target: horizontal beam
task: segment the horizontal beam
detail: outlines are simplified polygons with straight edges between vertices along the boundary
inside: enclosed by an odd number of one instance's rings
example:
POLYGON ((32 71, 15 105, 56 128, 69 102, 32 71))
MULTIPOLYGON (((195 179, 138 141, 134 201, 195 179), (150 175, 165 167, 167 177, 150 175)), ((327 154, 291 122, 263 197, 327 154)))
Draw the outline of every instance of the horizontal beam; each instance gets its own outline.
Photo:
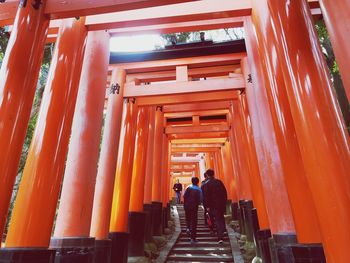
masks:
POLYGON ((195 167, 199 162, 200 161, 195 162, 191 161, 192 162, 185 162, 181 161, 177 162, 175 161, 171 161, 170 166, 190 166, 195 167))
MULTIPOLYGON (((48 0, 45 9, 45 14, 51 19, 59 19, 73 17, 87 16, 87 25, 90 30, 115 29, 128 28, 124 32, 134 33, 143 31, 165 33, 190 31, 223 28, 237 25, 234 23, 217 21, 212 23, 211 28, 208 20, 217 19, 223 19, 250 15, 251 11, 251 7, 250 0, 230 1, 232 0, 220 0, 219 6, 216 1, 206 0, 199 1, 195 0, 101 0, 97 1, 81 0, 48 0), (193 24, 181 25, 176 23, 187 23, 185 22, 198 21, 197 27, 193 24), (167 25, 166 27, 148 28, 148 26, 167 25), (170 31, 161 31, 167 29, 170 31)), ((0 26, 9 25, 13 23, 17 10, 19 4, 19 0, 8 0, 0 5, 0 26)), ((319 0, 308 0, 311 8, 319 8, 319 0)), ((114 34, 118 34, 117 30, 114 34)), ((123 34, 123 31, 118 32, 123 34)))
POLYGON ((191 143, 200 144, 213 143, 217 143, 221 144, 225 143, 227 139, 225 138, 198 138, 194 139, 175 139, 171 140, 172 147, 173 145, 184 144, 193 144, 191 143))
POLYGON ((233 100, 238 98, 237 92, 229 90, 230 91, 221 91, 201 93, 196 94, 196 96, 189 96, 188 94, 166 95, 155 96, 141 97, 137 99, 138 106, 157 105, 162 105, 179 104, 190 103, 211 102, 220 101, 233 100))
POLYGON ((197 147, 199 148, 193 147, 189 148, 185 147, 187 148, 173 148, 171 152, 174 153, 193 153, 210 152, 216 152, 220 150, 222 148, 218 147, 210 147, 206 148, 202 147, 197 147))
POLYGON ((228 132, 203 132, 201 133, 193 133, 175 134, 169 134, 168 137, 170 140, 179 139, 191 139, 210 138, 228 138, 228 132))
MULTIPOLYGON (((241 90, 245 88, 245 82, 241 74, 236 74, 235 78, 222 78, 212 79, 197 81, 162 83, 158 83, 147 85, 129 85, 131 84, 125 86, 124 97, 143 97, 148 96, 169 95, 191 93, 199 93, 211 91, 232 90, 241 90)), ((192 95, 195 96, 195 94, 192 95)))
POLYGON ((193 147, 198 148, 203 148, 220 147, 224 145, 219 143, 215 143, 209 144, 210 143, 207 143, 203 144, 172 144, 172 148, 189 148, 193 147))
POLYGON ((159 24, 143 26, 136 26, 116 28, 110 29, 109 32, 112 37, 132 35, 143 34, 168 34, 182 32, 192 32, 206 30, 212 30, 226 28, 234 28, 243 27, 244 17, 233 17, 229 18, 222 18, 216 19, 200 20, 183 22, 173 23, 159 24))
MULTIPOLYGON (((197 78, 212 77, 228 75, 240 69, 240 65, 236 64, 237 65, 228 65, 212 67, 192 68, 188 69, 188 76, 192 78, 197 78)), ((143 73, 127 74, 127 82, 135 82, 135 80, 142 82, 148 82, 146 83, 153 82, 163 81, 176 80, 176 70, 167 70, 169 71, 149 72, 143 73)))
POLYGON ((149 25, 175 23, 182 22, 213 19, 222 18, 247 16, 251 14, 251 5, 250 0, 242 0, 238 1, 226 0, 220 0, 220 4, 211 0, 204 0, 200 1, 197 1, 170 6, 165 6, 150 8, 145 12, 145 10, 136 10, 98 15, 87 17, 86 24, 89 30, 102 30, 116 28, 145 26, 149 25))
MULTIPOLYGON (((124 0, 97 0, 93 1, 87 0, 68 0, 64 1, 60 0, 47 0, 45 10, 45 14, 51 19, 60 19, 74 17, 88 16, 107 13, 116 12, 139 9, 149 8, 195 1, 197 0, 124 0)), ((4 3, 0 3, 0 22, 6 20, 7 22, 12 24, 16 14, 19 4, 19 0, 8 0, 4 3)))
POLYGON ((169 126, 165 128, 165 133, 168 134, 176 134, 201 133, 220 132, 226 132, 230 130, 230 127, 227 125, 208 125, 204 126, 193 126, 175 127, 169 126))
POLYGON ((196 111, 182 112, 168 113, 164 113, 164 117, 167 118, 179 118, 197 116, 210 116, 225 115, 229 113, 229 110, 227 109, 223 109, 225 110, 210 110, 196 111))
POLYGON ((242 52, 240 53, 236 53, 215 55, 195 57, 180 58, 174 59, 161 60, 151 61, 135 62, 127 63, 113 64, 109 66, 109 70, 120 68, 125 69, 127 74, 137 73, 154 72, 168 70, 175 70, 176 66, 188 66, 189 69, 228 65, 239 65, 241 60, 242 59, 247 56, 246 52, 242 52))
POLYGON ((177 113, 184 112, 193 112, 217 110, 225 110, 230 108, 231 101, 217 101, 215 102, 208 102, 192 104, 171 105, 165 105, 163 108, 164 115, 165 114, 177 113))

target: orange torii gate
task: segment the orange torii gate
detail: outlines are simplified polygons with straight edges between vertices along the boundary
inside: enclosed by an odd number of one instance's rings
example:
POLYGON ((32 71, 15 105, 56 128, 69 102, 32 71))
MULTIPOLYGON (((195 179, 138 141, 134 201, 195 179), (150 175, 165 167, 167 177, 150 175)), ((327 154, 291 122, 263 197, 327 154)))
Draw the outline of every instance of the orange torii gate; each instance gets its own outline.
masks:
MULTIPOLYGON (((313 14, 318 16, 321 10, 326 22, 339 64, 348 98, 350 98, 350 78, 345 71, 350 60, 346 33, 350 27, 348 12, 350 6, 346 0, 333 1, 327 0, 313 1, 297 0, 290 2, 279 0, 224 1, 222 6, 210 1, 145 1, 138 0, 112 1, 72 1, 68 4, 61 1, 7 1, 0 3, 0 25, 13 25, 9 44, 0 73, 0 147, 3 153, 0 159, 0 232, 3 230, 34 94, 45 41, 56 41, 56 48, 38 120, 12 217, 4 248, 0 250, 0 259, 22 255, 24 262, 34 254, 37 261, 52 262, 55 254, 63 261, 66 253, 82 247, 87 252, 76 256, 90 260, 97 254, 100 260, 108 262, 108 251, 112 248, 112 262, 126 261, 128 238, 131 249, 130 255, 138 255, 144 246, 137 237, 145 235, 144 230, 136 227, 143 217, 141 205, 153 206, 157 219, 151 227, 153 234, 159 234, 166 223, 166 215, 169 182, 169 153, 186 150, 171 145, 175 144, 220 142, 224 145, 210 156, 219 174, 233 173, 238 186, 230 186, 235 195, 234 200, 253 199, 262 227, 270 228, 277 241, 283 239, 285 231, 295 233, 300 244, 290 244, 291 249, 322 251, 322 246, 311 244, 322 243, 328 262, 345 262, 350 234, 350 218, 349 195, 350 145, 332 88, 326 65, 313 28, 313 14), (105 91, 108 72, 108 34, 102 31, 109 28, 112 35, 146 32, 170 32, 221 28, 227 26, 244 27, 246 52, 226 54, 116 64, 110 65, 110 81, 114 88, 108 97, 107 120, 101 151, 104 158, 97 162, 103 107, 106 92, 94 92, 93 86, 99 86, 105 91), (212 111, 210 117, 226 109, 228 124, 199 125, 195 127, 167 126, 166 111, 174 113, 173 117, 182 118, 185 111, 212 111), (60 187, 63 180, 63 188, 54 237, 51 236, 60 187), (209 76, 206 80, 190 81, 190 77, 209 76), (176 83, 160 84, 155 83, 169 78, 176 83), (225 167, 222 160, 231 160, 232 167, 225 167), (169 3, 181 5, 180 9, 168 8, 169 3), (62 19, 57 27, 52 19, 62 19), (138 84, 149 81, 154 82, 147 86, 138 84), (147 14, 142 10, 132 9, 151 8, 147 14), (134 212, 128 219, 128 211, 134 212), (140 190, 131 193, 131 188, 140 190), (142 182, 149 187, 142 188, 142 182), (128 235, 128 221, 131 227, 128 235)), ((223 178, 228 185, 230 178, 223 178)))

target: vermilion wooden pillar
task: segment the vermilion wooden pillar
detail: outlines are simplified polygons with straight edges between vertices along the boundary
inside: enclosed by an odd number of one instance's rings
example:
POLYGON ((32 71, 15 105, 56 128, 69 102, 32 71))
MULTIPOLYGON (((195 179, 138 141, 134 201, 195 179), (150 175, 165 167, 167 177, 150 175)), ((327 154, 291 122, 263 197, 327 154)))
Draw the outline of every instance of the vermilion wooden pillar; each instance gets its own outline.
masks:
POLYGON ((162 202, 162 197, 161 174, 161 167, 162 155, 163 133, 163 114, 161 106, 156 108, 155 117, 155 124, 154 139, 153 162, 153 167, 152 190, 152 201, 155 202, 162 202))
POLYGON ((0 147, 1 151, 0 164, 0 236, 2 235, 6 220, 11 197, 14 183, 16 177, 23 144, 26 133, 39 73, 40 67, 42 60, 49 22, 44 12, 46 1, 44 1, 38 10, 34 9, 31 5, 18 9, 4 59, 3 58, 0 74, 0 147))
POLYGON ((169 201, 169 190, 168 192, 170 182, 168 168, 170 167, 168 166, 169 160, 169 141, 166 135, 167 134, 163 134, 163 140, 162 159, 161 173, 162 181, 162 197, 163 207, 165 207, 166 208, 169 201))
POLYGON ((161 172, 162 152, 163 138, 164 124, 163 126, 164 119, 162 109, 163 108, 157 105, 155 113, 154 140, 153 158, 152 162, 153 166, 152 171, 153 171, 152 182, 152 204, 154 208, 153 235, 161 235, 163 230, 162 206, 162 190, 164 186, 160 183, 162 182, 161 177, 162 176, 161 172))
POLYGON ((169 190, 170 178, 168 170, 169 156, 169 141, 166 134, 163 134, 163 140, 162 159, 161 172, 162 184, 161 182, 162 188, 162 194, 163 214, 163 229, 168 228, 168 222, 170 215, 169 193, 169 190))
POLYGON ((130 197, 133 162, 136 130, 136 114, 139 120, 140 116, 144 116, 144 111, 137 111, 137 107, 135 103, 135 99, 125 99, 123 107, 122 124, 119 142, 118 156, 116 169, 116 173, 114 185, 113 199, 111 216, 109 237, 112 241, 112 247, 111 262, 126 262, 127 258, 128 242, 128 214, 130 197))
MULTIPOLYGON (((88 247, 94 247, 95 243, 93 238, 89 238, 92 210, 95 185, 101 133, 103 112, 105 99, 105 89, 109 60, 109 34, 104 31, 97 31, 88 33, 87 44, 83 64, 78 95, 77 103, 74 116, 67 160, 58 214, 56 222, 54 237, 51 241, 51 247, 68 252, 71 259, 88 261, 93 259, 93 251, 88 247), (77 247, 81 247, 83 242, 89 253, 77 253, 77 247)), ((68 260, 68 256, 56 259, 57 262, 68 260)))
POLYGON ((147 242, 152 242, 153 228, 154 211, 152 203, 152 189, 153 167, 153 160, 154 138, 155 112, 155 106, 150 106, 148 119, 149 117, 149 129, 147 145, 147 151, 146 160, 145 173, 144 196, 144 211, 146 214, 146 224, 145 222, 146 227, 145 240, 147 242))
POLYGON ((240 186, 239 188, 240 182, 240 175, 240 165, 238 159, 237 149, 235 140, 232 126, 233 126, 232 114, 229 112, 227 115, 231 128, 229 132, 229 144, 231 155, 230 154, 232 164, 233 166, 233 175, 235 183, 235 190, 237 199, 236 202, 238 202, 240 198, 240 186))
POLYGON ((118 153, 123 107, 123 102, 124 86, 126 79, 126 74, 124 69, 118 68, 112 72, 112 79, 111 77, 112 88, 108 97, 107 108, 100 155, 96 180, 92 217, 90 236, 94 237, 98 240, 103 240, 108 238, 111 212, 116 165, 118 153), (120 87, 119 90, 114 91, 113 87, 120 87))
MULTIPOLYGON (((265 196, 260 174, 255 145, 252 128, 251 118, 250 117, 247 103, 246 94, 244 93, 239 96, 239 103, 238 112, 240 116, 241 120, 241 124, 243 128, 243 135, 242 140, 246 140, 247 148, 245 149, 248 155, 250 181, 251 183, 252 194, 254 205, 257 209, 258 216, 261 229, 265 229, 269 228, 269 221, 266 207, 265 196)), ((247 60, 243 59, 244 63, 242 68, 244 71, 244 66, 246 66, 247 60)), ((247 79, 247 76, 244 77, 247 79)))
POLYGON ((221 150, 217 150, 219 151, 215 152, 215 156, 218 167, 219 173, 219 175, 220 181, 221 179, 224 184, 227 189, 227 180, 225 175, 224 168, 223 160, 221 154, 221 150))
POLYGON ((207 154, 206 152, 204 156, 205 158, 205 166, 206 170, 210 168, 210 160, 208 152, 207 154))
POLYGON ((222 147, 221 152, 223 163, 225 182, 226 180, 226 186, 228 194, 229 199, 235 202, 239 201, 238 200, 237 191, 237 183, 235 178, 234 177, 233 166, 232 164, 231 151, 230 147, 229 142, 225 142, 224 146, 222 147))
POLYGON ((153 159, 154 139, 154 135, 155 115, 155 107, 150 107, 149 116, 149 133, 147 146, 146 167, 145 189, 144 194, 144 203, 147 204, 151 204, 152 202, 152 188, 153 168, 153 159))
POLYGON ((239 184, 239 199, 252 200, 252 191, 250 179, 249 164, 249 158, 247 148, 249 147, 245 138, 244 128, 239 114, 239 102, 235 99, 231 104, 230 111, 232 118, 232 126, 231 131, 233 134, 232 140, 233 144, 236 148, 235 150, 237 161, 237 165, 239 168, 238 182, 239 184))
POLYGON ((293 118, 305 167, 306 174, 315 203, 321 230, 322 238, 328 262, 343 262, 348 256, 346 245, 350 238, 350 227, 348 223, 350 219, 350 182, 349 178, 350 164, 350 149, 349 136, 346 130, 332 86, 328 71, 312 21, 312 17, 306 0, 299 0, 288 2, 271 0, 268 1, 271 14, 272 25, 276 34, 277 57, 281 65, 293 118), (324 193, 337 193, 328 195, 324 193))
POLYGON ((337 62, 340 70, 341 76, 347 95, 348 101, 350 101, 350 75, 348 74, 348 70, 350 66, 350 48, 348 44, 349 43, 350 21, 349 11, 350 9, 350 2, 347 0, 339 0, 335 1, 327 0, 319 0, 322 12, 323 17, 325 21, 332 44, 336 57, 337 62))
MULTIPOLYGON (((266 2, 257 0, 255 4, 254 0, 252 19, 256 29, 259 46, 259 51, 262 59, 262 63, 266 65, 263 69, 265 80, 265 87, 270 106, 272 119, 273 123, 282 164, 284 181, 286 185, 290 203, 291 205, 298 241, 302 243, 317 243, 321 241, 317 218, 316 215, 314 202, 310 192, 310 188, 306 179, 304 166, 300 151, 299 144, 295 130, 294 122, 291 114, 291 110, 285 88, 284 78, 281 71, 281 68, 275 56, 270 56, 275 52, 277 48, 270 35, 273 35, 273 28, 268 19, 264 16, 269 16, 268 8, 266 2), (260 15, 264 9, 266 10, 264 15, 260 15)), ((248 88, 250 83, 247 83, 248 88)))
POLYGON ((150 108, 146 107, 139 107, 138 112, 136 129, 135 146, 134 157, 132 171, 132 177, 129 210, 129 220, 128 229, 130 234, 129 239, 128 256, 140 257, 144 256, 144 246, 146 226, 146 215, 143 211, 145 180, 148 137, 149 125, 149 112, 150 108))
POLYGON ((248 61, 251 79, 253 83, 250 87, 246 89, 246 96, 252 128, 259 167, 261 180, 264 191, 265 202, 270 226, 272 233, 287 232, 294 232, 295 228, 286 188, 282 175, 283 171, 271 115, 264 82, 263 68, 261 62, 255 30, 249 18, 245 22, 246 45, 248 56, 248 61))
POLYGON ((141 107, 139 110, 140 112, 138 116, 137 123, 137 128, 135 142, 135 148, 132 175, 132 182, 131 187, 132 191, 130 196, 130 200, 129 211, 136 212, 142 212, 143 210, 145 183, 147 152, 149 126, 150 108, 141 107))
POLYGON ((73 116, 78 90, 86 38, 85 18, 76 19, 64 19, 60 29, 44 94, 35 131, 33 137, 19 190, 13 211, 6 243, 6 247, 10 248, 17 247, 43 248, 48 247, 55 215, 59 192, 64 170, 73 116))
POLYGON ((219 173, 219 170, 216 158, 215 157, 215 153, 211 152, 207 153, 209 154, 210 167, 211 167, 210 169, 214 170, 215 175, 218 179, 220 175, 219 173))

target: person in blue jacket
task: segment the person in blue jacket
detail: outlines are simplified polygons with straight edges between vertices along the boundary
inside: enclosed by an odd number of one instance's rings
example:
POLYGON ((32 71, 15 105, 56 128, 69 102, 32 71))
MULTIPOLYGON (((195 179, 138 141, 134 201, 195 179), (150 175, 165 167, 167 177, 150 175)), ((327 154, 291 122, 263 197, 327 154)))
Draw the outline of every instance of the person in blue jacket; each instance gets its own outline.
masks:
POLYGON ((191 179, 192 184, 186 190, 184 196, 184 205, 187 227, 187 233, 190 234, 191 239, 191 243, 195 243, 197 242, 196 237, 197 228, 198 212, 198 207, 201 203, 203 198, 201 188, 197 185, 199 184, 199 180, 196 176, 191 179))

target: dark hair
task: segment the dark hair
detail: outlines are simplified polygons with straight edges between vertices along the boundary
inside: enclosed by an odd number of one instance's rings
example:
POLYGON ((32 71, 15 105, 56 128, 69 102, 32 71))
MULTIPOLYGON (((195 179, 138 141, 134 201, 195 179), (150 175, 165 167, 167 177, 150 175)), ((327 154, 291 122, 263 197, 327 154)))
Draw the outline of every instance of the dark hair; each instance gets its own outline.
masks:
POLYGON ((212 169, 208 169, 205 173, 208 177, 214 177, 214 171, 212 169))
POLYGON ((196 177, 192 177, 191 181, 193 185, 198 185, 199 183, 199 179, 196 177))

